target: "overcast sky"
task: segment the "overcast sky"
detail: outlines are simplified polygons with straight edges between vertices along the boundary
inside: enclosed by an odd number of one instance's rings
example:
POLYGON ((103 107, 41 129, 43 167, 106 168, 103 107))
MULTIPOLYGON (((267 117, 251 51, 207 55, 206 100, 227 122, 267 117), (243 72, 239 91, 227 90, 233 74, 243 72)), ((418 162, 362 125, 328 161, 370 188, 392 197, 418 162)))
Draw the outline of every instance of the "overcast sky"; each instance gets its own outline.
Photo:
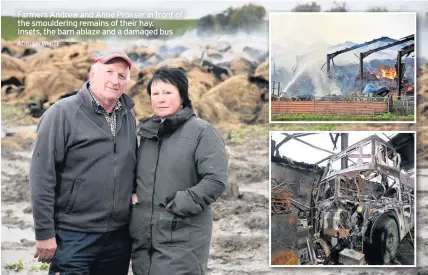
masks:
POLYGON ((273 44, 282 45, 292 42, 299 44, 306 44, 325 43, 333 45, 350 41, 357 43, 361 43, 384 36, 397 39, 416 33, 416 14, 408 13, 327 13, 274 13, 271 16, 271 40, 273 44))
MULTIPOLYGON (((229 1, 225 0, 213 1, 167 1, 161 0, 155 1, 133 0, 104 0, 99 2, 83 0, 54 0, 38 1, 32 0, 28 1, 14 0, 1 0, 2 11, 1 15, 16 15, 18 10, 27 12, 36 11, 98 11, 102 12, 121 11, 147 12, 154 11, 175 11, 180 10, 184 12, 186 18, 199 18, 205 15, 219 13, 231 6, 238 7, 251 3, 264 6, 267 12, 272 11, 289 11, 297 4, 311 3, 312 1, 281 0, 259 1, 229 1)), ((363 11, 370 7, 377 6, 384 7, 391 11, 416 11, 421 14, 423 14, 428 11, 427 0, 411 1, 402 0, 400 1, 360 1, 356 0, 340 1, 324 1, 314 1, 321 5, 322 10, 327 10, 334 6, 334 2, 340 3, 345 2, 350 11, 363 11)))

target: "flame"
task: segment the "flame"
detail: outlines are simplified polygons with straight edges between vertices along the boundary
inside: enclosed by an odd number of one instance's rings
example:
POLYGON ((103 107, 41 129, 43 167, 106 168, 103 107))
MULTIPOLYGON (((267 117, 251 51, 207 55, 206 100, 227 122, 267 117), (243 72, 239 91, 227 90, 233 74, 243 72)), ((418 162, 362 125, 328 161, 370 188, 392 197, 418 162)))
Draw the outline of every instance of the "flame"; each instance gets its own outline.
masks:
POLYGON ((412 85, 408 85, 407 90, 408 91, 409 91, 413 90, 413 86, 412 85))
POLYGON ((385 66, 381 66, 379 69, 382 75, 381 78, 395 79, 397 75, 397 73, 394 67, 389 67, 389 68, 385 66))

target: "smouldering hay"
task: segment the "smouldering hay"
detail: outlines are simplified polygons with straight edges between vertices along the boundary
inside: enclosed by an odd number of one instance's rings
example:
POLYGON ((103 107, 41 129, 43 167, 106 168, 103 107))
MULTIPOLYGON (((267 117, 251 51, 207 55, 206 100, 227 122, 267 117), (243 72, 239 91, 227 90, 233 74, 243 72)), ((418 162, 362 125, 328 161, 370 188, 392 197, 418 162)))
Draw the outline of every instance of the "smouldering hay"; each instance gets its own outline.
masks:
POLYGON ((15 151, 22 152, 29 149, 29 148, 34 142, 36 138, 36 133, 32 132, 19 132, 11 136, 7 136, 2 138, 1 143, 3 151, 4 150, 15 151))

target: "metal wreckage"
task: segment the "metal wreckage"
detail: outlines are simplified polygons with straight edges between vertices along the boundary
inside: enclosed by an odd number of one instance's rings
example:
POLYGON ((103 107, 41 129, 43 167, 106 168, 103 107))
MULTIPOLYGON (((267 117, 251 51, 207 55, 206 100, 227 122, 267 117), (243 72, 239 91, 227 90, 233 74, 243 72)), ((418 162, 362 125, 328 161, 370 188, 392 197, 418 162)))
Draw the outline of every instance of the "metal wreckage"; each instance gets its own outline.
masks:
MULTIPOLYGON (((310 265, 329 265, 400 264, 395 257, 399 243, 406 236, 413 244, 415 219, 414 198, 414 188, 406 183, 400 174, 400 168, 401 156, 387 143, 375 135, 362 140, 331 157, 319 181, 315 184, 311 194, 310 205, 306 208, 291 198, 287 188, 282 185, 282 192, 272 191, 272 209, 277 209, 281 203, 299 209, 299 216, 306 224, 304 230, 297 233, 294 252, 298 255, 289 254, 299 259, 295 264, 310 265), (336 163, 348 162, 353 164, 343 169, 335 170, 336 163), (282 199, 278 194, 283 193, 282 199)), ((275 185, 273 189, 279 190, 280 185, 275 185)))

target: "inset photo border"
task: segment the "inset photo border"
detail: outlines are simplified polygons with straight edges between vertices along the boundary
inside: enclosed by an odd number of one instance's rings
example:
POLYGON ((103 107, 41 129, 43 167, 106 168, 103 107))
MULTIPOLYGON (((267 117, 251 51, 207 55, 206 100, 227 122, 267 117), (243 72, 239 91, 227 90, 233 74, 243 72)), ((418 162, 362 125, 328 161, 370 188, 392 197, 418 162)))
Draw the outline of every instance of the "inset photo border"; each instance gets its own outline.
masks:
POLYGON ((416 104, 417 40, 417 12, 324 12, 320 13, 306 12, 269 12, 269 81, 270 85, 269 98, 269 123, 416 123, 416 104))
POLYGON ((332 132, 327 131, 305 132, 270 131, 269 198, 269 267, 380 267, 417 267, 417 233, 416 196, 416 131, 392 131, 354 131, 332 132))

